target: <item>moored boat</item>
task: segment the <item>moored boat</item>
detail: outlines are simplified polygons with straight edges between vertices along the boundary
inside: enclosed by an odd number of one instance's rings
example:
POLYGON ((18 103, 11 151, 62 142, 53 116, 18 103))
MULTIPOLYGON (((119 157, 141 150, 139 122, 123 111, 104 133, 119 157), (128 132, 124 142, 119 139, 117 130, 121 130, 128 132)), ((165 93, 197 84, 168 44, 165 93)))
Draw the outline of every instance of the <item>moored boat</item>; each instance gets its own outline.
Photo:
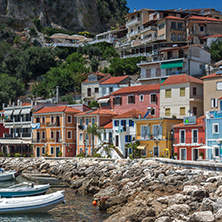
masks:
POLYGON ((45 212, 51 209, 58 204, 64 202, 64 191, 58 191, 53 193, 44 195, 29 197, 6 198, 1 198, 0 201, 0 214, 4 214, 23 213, 30 213, 41 212, 45 212))
POLYGON ((9 188, 4 188, 0 189, 0 197, 20 197, 29 196, 40 195, 46 193, 50 186, 49 184, 43 185, 38 185, 31 183, 23 182, 25 183, 22 183, 8 187, 9 188))
POLYGON ((0 173, 0 181, 4 181, 11 180, 15 179, 17 172, 14 170, 9 171, 5 171, 1 170, 0 173))

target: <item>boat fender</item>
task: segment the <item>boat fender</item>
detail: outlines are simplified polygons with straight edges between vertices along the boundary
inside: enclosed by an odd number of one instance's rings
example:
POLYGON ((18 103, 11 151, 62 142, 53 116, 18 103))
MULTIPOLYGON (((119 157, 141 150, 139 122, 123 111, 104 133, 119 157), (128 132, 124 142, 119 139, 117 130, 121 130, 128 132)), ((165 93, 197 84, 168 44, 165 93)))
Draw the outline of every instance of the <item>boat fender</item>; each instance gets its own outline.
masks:
POLYGON ((64 204, 67 202, 64 200, 61 202, 64 204))
POLYGON ((92 204, 95 208, 97 205, 97 201, 95 199, 92 203, 92 204))

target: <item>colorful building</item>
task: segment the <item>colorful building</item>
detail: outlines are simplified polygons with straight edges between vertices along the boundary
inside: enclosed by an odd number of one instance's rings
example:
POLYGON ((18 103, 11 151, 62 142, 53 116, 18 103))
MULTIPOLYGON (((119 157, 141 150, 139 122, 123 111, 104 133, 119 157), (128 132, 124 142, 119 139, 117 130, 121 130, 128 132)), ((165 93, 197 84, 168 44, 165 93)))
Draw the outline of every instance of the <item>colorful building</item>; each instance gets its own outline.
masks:
POLYGON ((173 126, 182 122, 183 121, 179 119, 165 118, 153 118, 147 117, 149 118, 143 118, 135 120, 136 126, 136 141, 139 141, 140 144, 138 148, 142 150, 142 156, 147 157, 170 157, 172 153, 173 137, 172 135, 173 131, 173 126))
POLYGON ((65 157, 72 157, 76 155, 76 123, 75 114, 82 112, 70 106, 51 106, 49 107, 44 107, 39 110, 33 114, 34 124, 35 128, 33 131, 33 137, 34 153, 36 157, 43 156, 47 156, 56 157, 60 156, 65 157))
POLYGON ((196 119, 195 115, 189 117, 184 117, 184 119, 183 123, 178 124, 174 126, 174 153, 177 153, 177 158, 181 160, 196 160, 201 158, 205 159, 206 157, 205 149, 198 148, 204 145, 205 145, 205 117, 203 116, 196 119), (202 157, 199 156, 202 155, 202 157))

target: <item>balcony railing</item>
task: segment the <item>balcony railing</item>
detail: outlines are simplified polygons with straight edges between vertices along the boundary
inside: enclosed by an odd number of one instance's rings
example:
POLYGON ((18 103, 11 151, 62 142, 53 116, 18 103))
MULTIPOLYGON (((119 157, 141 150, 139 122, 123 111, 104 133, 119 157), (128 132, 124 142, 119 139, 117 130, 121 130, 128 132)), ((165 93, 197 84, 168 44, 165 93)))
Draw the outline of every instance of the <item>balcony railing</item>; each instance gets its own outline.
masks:
POLYGON ((185 31, 185 27, 171 26, 170 30, 179 31, 185 31))
POLYGON ((55 127, 60 126, 60 122, 51 122, 53 123, 49 122, 48 121, 47 126, 51 127, 55 127))
POLYGON ((31 133, 15 133, 13 134, 4 134, 4 138, 20 138, 31 137, 32 136, 31 133))
POLYGON ((181 145, 186 144, 193 144, 191 145, 199 144, 203 144, 205 143, 205 139, 204 138, 200 138, 194 137, 192 138, 175 138, 174 143, 175 144, 183 144, 181 145))
POLYGON ((140 18, 136 18, 129 21, 126 21, 126 27, 134 25, 140 23, 141 19, 140 18))
POLYGON ((31 141, 34 143, 60 143, 64 141, 60 138, 50 138, 46 139, 45 137, 45 139, 41 138, 38 139, 36 138, 31 141))

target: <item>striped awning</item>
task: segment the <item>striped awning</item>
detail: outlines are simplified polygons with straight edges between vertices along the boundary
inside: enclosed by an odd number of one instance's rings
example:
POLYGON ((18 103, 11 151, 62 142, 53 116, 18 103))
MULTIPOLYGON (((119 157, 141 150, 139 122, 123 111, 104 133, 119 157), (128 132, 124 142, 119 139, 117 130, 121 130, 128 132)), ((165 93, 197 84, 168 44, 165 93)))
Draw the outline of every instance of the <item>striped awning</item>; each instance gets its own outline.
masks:
POLYGON ((13 114, 15 115, 19 115, 21 111, 21 109, 15 109, 13 114))
POLYGON ((9 116, 12 115, 13 111, 13 109, 9 110, 5 110, 4 113, 5 116, 9 116))
POLYGON ((24 108, 23 110, 22 108, 21 114, 30 114, 31 110, 31 108, 24 108))
POLYGON ((147 146, 137 146, 137 149, 144 150, 146 147, 147 146))
POLYGON ((183 67, 183 60, 177 60, 179 61, 164 62, 161 63, 161 69, 167 69, 174 68, 183 67))

